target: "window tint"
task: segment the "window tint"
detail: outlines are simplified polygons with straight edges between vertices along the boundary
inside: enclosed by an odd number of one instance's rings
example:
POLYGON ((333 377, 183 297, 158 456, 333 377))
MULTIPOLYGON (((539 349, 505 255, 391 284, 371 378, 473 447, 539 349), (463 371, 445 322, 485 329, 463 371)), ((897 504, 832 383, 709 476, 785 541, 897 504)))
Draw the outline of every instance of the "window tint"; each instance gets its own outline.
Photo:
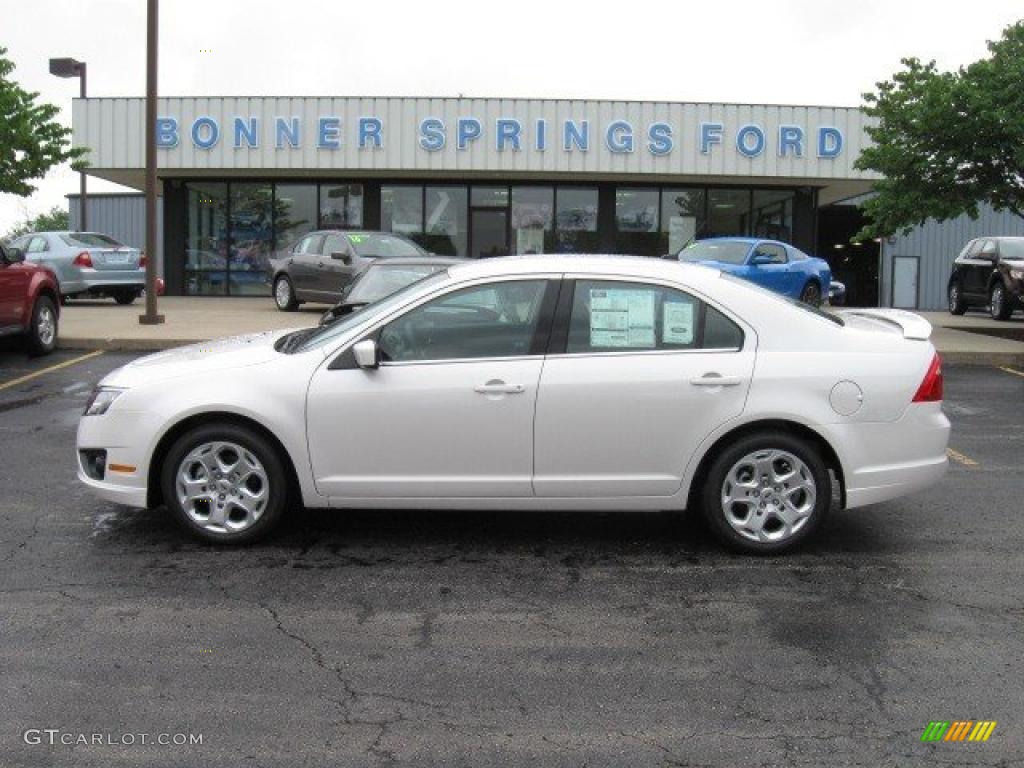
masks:
POLYGON ((728 318, 689 294, 667 287, 637 283, 604 281, 576 281, 567 346, 568 353, 623 351, 683 350, 705 348, 738 348, 742 346, 742 331, 728 318))
POLYGON ((537 329, 546 282, 542 280, 504 282, 472 287, 449 293, 412 310, 386 326, 380 333, 379 344, 383 360, 395 362, 518 356, 530 354, 533 339, 537 329))

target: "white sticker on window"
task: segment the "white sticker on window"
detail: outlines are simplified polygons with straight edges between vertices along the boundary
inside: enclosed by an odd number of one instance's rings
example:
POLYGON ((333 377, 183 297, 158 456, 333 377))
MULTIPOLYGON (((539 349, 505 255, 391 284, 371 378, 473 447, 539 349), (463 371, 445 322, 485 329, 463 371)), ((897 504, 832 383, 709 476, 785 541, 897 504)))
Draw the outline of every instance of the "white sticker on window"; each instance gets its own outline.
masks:
POLYGON ((694 339, 694 304, 690 302, 665 302, 663 306, 663 318, 662 341, 667 344, 692 344, 694 339))
POLYGON ((606 289, 590 288, 590 347, 653 347, 655 343, 654 320, 654 292, 650 290, 606 289))

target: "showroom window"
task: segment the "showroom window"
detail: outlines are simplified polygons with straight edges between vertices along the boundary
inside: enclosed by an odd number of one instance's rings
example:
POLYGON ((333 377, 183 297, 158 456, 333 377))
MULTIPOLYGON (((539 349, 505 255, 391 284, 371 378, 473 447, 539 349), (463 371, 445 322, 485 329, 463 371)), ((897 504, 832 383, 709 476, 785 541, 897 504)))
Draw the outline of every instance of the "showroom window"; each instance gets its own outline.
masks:
POLYGON ((558 187, 556 191, 556 251, 562 253, 594 253, 600 250, 600 240, 598 232, 598 192, 596 188, 569 187, 558 187))
POLYGON ((791 191, 781 190, 753 190, 753 217, 754 236, 779 240, 792 243, 794 201, 795 193, 791 191))
POLYGON ((320 188, 320 229, 355 229, 363 227, 363 201, 364 197, 362 184, 322 184, 320 188))
POLYGON ((423 230, 423 198, 424 188, 420 185, 406 185, 396 186, 386 185, 381 187, 381 230, 410 236, 421 234, 423 230))
POLYGON ((512 252, 518 254, 539 254, 552 252, 555 248, 554 229, 554 187, 512 187, 511 192, 511 222, 512 252))
POLYGON ((232 183, 229 188, 230 196, 230 245, 228 263, 228 292, 232 295, 268 295, 267 271, 273 244, 273 190, 271 184, 232 183))
POLYGON ((287 250, 305 234, 317 228, 317 186, 313 184, 278 184, 275 188, 274 216, 275 220, 275 250, 287 250))
POLYGON ((227 214, 227 183, 206 182, 188 184, 186 210, 186 238, 184 284, 185 295, 224 295, 227 291, 227 263, 228 241, 227 214))
POLYGON ((468 249, 467 192, 465 186, 428 186, 425 190, 425 218, 422 236, 415 238, 426 250, 444 256, 465 256, 468 249))
POLYGON ((660 240, 658 252, 662 255, 675 255, 690 242, 705 236, 706 222, 705 210, 707 196, 705 188, 665 187, 661 191, 660 240))
POLYGON ((750 189, 716 189, 712 188, 709 192, 708 219, 707 237, 724 236, 745 236, 750 234, 751 193, 750 189))
POLYGON ((620 187, 615 190, 616 203, 615 214, 615 252, 624 254, 654 256, 660 254, 659 217, 659 190, 655 188, 642 188, 620 187))

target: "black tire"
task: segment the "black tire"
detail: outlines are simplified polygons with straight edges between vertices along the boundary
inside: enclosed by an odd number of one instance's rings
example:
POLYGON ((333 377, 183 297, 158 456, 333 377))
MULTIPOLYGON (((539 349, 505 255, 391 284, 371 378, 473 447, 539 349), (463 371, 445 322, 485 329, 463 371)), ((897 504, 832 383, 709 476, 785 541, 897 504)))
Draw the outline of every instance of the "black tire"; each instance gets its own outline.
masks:
POLYGON ((802 289, 799 300, 804 303, 816 307, 820 307, 822 302, 822 293, 820 284, 814 280, 809 280, 802 289))
POLYGON ((992 287, 990 294, 990 313, 993 319, 1004 321, 1010 319, 1012 312, 1012 306, 1007 299, 1005 288, 1002 282, 996 282, 992 287))
POLYGON ((117 304, 122 305, 130 305, 140 296, 139 292, 131 291, 127 291, 123 292, 114 293, 114 298, 117 304))
MULTIPOLYGON (((830 473, 819 455, 818 448, 802 438, 785 433, 765 431, 745 436, 720 451, 713 460, 705 477, 704 487, 700 490, 701 510, 710 529, 721 542, 731 549, 746 554, 769 555, 782 553, 800 544, 821 525, 831 506, 832 489, 830 473), (740 533, 727 520, 722 500, 727 477, 731 470, 747 456, 771 449, 789 453, 804 464, 814 482, 814 500, 811 511, 799 528, 781 540, 773 541, 754 540, 740 533)), ((769 522, 781 523, 780 518, 774 517, 770 509, 760 513, 753 502, 746 514, 757 517, 767 530, 769 522)))
POLYGON ((290 279, 286 275, 281 275, 274 281, 273 288, 273 295, 275 304, 280 311, 294 311, 298 308, 299 303, 295 296, 294 288, 290 279))
POLYGON ((27 331, 27 343, 29 354, 33 356, 42 356, 50 353, 56 348, 58 333, 58 315, 53 300, 46 296, 39 296, 33 308, 30 325, 27 331))
MULTIPOLYGON (((161 486, 166 507, 179 524, 193 536, 205 541, 221 544, 240 544, 253 542, 265 536, 278 525, 291 496, 290 475, 285 466, 284 459, 273 444, 256 431, 244 426, 226 423, 213 423, 192 428, 176 440, 166 455, 161 471, 161 486), (269 486, 268 498, 258 518, 245 529, 237 531, 217 531, 204 527, 186 512, 178 496, 176 478, 178 469, 192 450, 211 442, 226 442, 236 444, 252 454, 264 468, 269 486)), ((216 492, 212 492, 210 504, 215 504, 216 492)))
POLYGON ((951 315, 963 315, 967 310, 967 305, 963 298, 959 283, 954 282, 950 284, 948 291, 948 307, 951 315))

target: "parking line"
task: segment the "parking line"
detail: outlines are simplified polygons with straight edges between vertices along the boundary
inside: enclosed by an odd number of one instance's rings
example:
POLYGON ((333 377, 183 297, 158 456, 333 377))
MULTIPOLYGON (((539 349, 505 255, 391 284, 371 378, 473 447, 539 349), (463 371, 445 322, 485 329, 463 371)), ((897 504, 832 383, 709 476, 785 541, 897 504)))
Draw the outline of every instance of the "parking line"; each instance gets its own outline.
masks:
POLYGON ((951 448, 947 448, 947 455, 955 461, 965 466, 973 468, 979 466, 978 462, 951 448))
POLYGON ((6 389, 16 386, 44 375, 96 357, 103 354, 103 350, 99 350, 85 354, 80 356, 46 368, 7 382, 0 383, 0 390, 6 389))
POLYGON ((1000 371, 1001 370, 1024 378, 1024 371, 1020 371, 1013 368, 1003 366, 999 366, 1000 371))

